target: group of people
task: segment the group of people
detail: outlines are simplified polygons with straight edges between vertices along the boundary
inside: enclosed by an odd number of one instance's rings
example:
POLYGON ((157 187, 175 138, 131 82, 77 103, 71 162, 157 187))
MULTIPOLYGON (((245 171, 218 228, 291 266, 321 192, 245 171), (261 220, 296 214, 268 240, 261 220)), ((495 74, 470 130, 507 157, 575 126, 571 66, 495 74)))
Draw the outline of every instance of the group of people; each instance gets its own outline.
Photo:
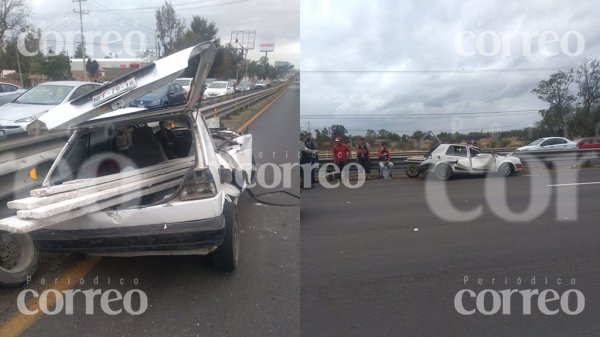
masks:
MULTIPOLYGON (((339 171, 336 175, 336 179, 341 179, 341 173, 344 168, 349 162, 351 158, 350 148, 343 141, 341 137, 335 137, 335 143, 332 148, 333 158, 334 164, 338 167, 339 171)), ((379 175, 380 179, 392 179, 393 164, 391 160, 390 151, 387 144, 384 142, 377 148, 377 157, 379 169, 379 175)), ((309 133, 300 144, 300 151, 301 153, 300 164, 314 164, 318 162, 318 152, 315 143, 309 133)), ((356 159, 359 165, 363 167, 366 174, 370 176, 371 170, 371 163, 370 165, 371 156, 370 145, 366 142, 365 138, 360 138, 356 151, 356 159)), ((311 182, 315 182, 314 169, 311 169, 310 177, 311 182)), ((304 173, 301 165, 301 175, 304 179, 304 173)))
MULTIPOLYGON (((393 162, 391 160, 390 150, 387 143, 383 142, 377 149, 377 157, 379 169, 379 177, 382 179, 392 179, 393 162)), ((348 163, 351 156, 349 147, 343 142, 341 137, 336 137, 332 150, 334 158, 334 162, 338 167, 340 172, 343 170, 344 166, 348 163)), ((369 175, 371 171, 370 158, 370 145, 366 142, 365 138, 360 138, 359 143, 357 146, 356 155, 357 162, 363 167, 366 174, 369 175)))

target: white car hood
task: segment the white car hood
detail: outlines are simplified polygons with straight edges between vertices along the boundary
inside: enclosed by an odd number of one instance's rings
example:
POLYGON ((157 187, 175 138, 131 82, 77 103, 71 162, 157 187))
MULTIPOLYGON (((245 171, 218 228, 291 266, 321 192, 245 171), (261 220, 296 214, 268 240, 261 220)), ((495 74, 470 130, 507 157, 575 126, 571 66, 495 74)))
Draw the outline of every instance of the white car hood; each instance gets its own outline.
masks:
POLYGON ((26 104, 8 103, 7 104, 0 106, 0 120, 13 121, 28 117, 37 115, 43 113, 56 106, 56 105, 27 104, 26 104))

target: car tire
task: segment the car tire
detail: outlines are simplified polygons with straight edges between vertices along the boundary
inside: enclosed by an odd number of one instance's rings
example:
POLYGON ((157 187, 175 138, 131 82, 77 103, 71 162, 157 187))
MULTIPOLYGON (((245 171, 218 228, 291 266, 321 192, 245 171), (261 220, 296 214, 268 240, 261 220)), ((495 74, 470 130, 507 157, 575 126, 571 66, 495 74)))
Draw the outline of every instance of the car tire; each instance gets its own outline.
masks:
POLYGON ((222 244, 218 246, 216 250, 209 255, 214 268, 220 271, 228 273, 235 271, 238 265, 239 255, 239 230, 237 208, 233 202, 225 202, 223 210, 223 213, 225 217, 225 231, 224 240, 222 244))
POLYGON ((405 171, 406 175, 410 178, 417 178, 420 174, 418 168, 419 167, 415 165, 411 165, 407 167, 405 171))
POLYGON ((435 169, 435 176, 440 180, 445 181, 450 179, 452 175, 452 170, 449 165, 445 164, 439 164, 435 169))
POLYGON ((497 172, 498 175, 502 177, 508 177, 512 175, 514 171, 512 166, 511 165, 507 163, 502 163, 504 164, 501 164, 497 172))
POLYGON ((41 258, 41 254, 33 241, 28 234, 12 234, 5 232, 0 232, 0 286, 16 287, 26 282, 28 277, 32 276, 37 271, 41 258))

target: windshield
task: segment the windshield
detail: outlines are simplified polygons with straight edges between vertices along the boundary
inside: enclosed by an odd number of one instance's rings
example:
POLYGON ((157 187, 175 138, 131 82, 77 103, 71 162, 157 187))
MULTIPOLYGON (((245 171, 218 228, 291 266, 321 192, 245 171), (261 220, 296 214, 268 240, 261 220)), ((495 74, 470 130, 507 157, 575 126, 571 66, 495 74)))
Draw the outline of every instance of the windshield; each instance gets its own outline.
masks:
POLYGON ((176 81, 172 82, 182 86, 189 86, 191 81, 192 80, 186 79, 177 79, 179 80, 174 80, 176 81))
POLYGON ((167 86, 164 86, 154 90, 155 91, 150 92, 150 94, 165 95, 167 94, 168 89, 169 85, 165 85, 167 86))
POLYGON ((251 84, 251 82, 242 82, 241 81, 240 86, 250 86, 251 84))
POLYGON ((529 146, 538 145, 545 140, 543 138, 539 138, 541 139, 538 139, 527 145, 529 146))
POLYGON ((61 85, 40 85, 33 88, 26 92, 17 99, 16 98, 15 103, 24 104, 34 104, 51 105, 55 105, 59 104, 64 101, 74 87, 75 86, 61 85))
POLYGON ((210 88, 215 88, 219 89, 226 88, 227 83, 221 82, 213 82, 207 87, 210 88))

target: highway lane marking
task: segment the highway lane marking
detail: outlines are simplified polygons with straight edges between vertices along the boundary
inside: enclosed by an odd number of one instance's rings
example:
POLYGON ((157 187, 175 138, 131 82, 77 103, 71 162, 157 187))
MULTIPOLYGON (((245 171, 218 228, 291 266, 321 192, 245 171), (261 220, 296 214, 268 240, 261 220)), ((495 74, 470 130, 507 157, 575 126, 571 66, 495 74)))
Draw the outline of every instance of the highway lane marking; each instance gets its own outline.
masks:
POLYGON ((581 183, 573 183, 557 184, 547 185, 550 187, 555 187, 568 186, 585 185, 600 184, 600 182, 585 182, 581 183))
POLYGON ((240 126, 235 132, 240 133, 244 130, 266 111, 273 104, 286 92, 289 85, 284 90, 265 106, 247 121, 240 126))
MULTIPOLYGON (((32 315, 26 315, 20 312, 16 313, 5 322, 0 325, 0 336, 5 337, 18 337, 44 315, 39 309, 39 297, 28 300, 26 305, 29 310, 34 311, 38 310, 36 314, 32 315)), ((52 285, 43 290, 54 289, 60 292, 67 290, 78 284, 79 280, 90 272, 100 261, 101 257, 87 257, 77 263, 65 273, 61 275, 56 279, 56 283, 52 282, 52 285)), ((48 296, 47 307, 53 307, 56 299, 54 296, 48 296)))

